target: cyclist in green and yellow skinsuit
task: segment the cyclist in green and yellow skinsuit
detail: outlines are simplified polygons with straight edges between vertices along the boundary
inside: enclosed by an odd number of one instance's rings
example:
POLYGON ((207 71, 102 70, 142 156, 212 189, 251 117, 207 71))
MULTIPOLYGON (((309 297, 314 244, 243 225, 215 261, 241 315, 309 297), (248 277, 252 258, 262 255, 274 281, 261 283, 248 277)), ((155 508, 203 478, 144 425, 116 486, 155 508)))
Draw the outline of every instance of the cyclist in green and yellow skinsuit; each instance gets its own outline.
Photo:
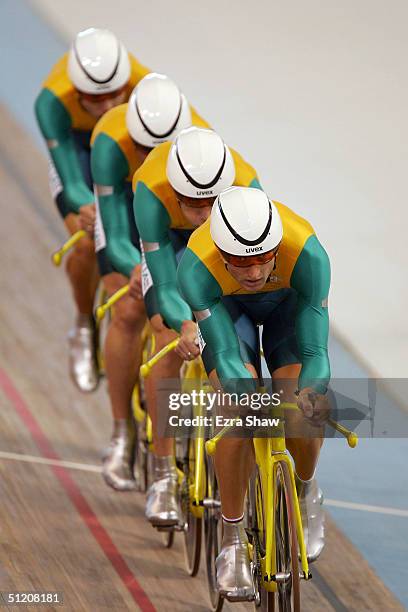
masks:
POLYGON ((95 356, 94 328, 92 313, 98 277, 92 236, 94 228, 95 210, 90 167, 90 140, 92 131, 100 117, 111 108, 126 101, 134 87, 149 71, 131 55, 110 31, 91 28, 77 35, 69 52, 58 61, 45 81, 35 103, 36 117, 50 154, 50 184, 52 195, 69 233, 73 234, 81 227, 89 233, 89 237, 81 240, 67 258, 67 271, 77 311, 76 323, 69 336, 70 352, 70 375, 80 390, 90 392, 97 386, 98 378, 95 356))
MULTIPOLYGON (((253 189, 231 188, 221 193, 214 204, 210 219, 192 235, 178 268, 178 281, 180 289, 199 325, 203 360, 213 385, 229 391, 241 392, 253 390, 259 351, 256 325, 263 325, 262 346, 266 362, 273 379, 284 392, 284 401, 297 402, 309 419, 319 428, 317 436, 321 435, 320 426, 328 414, 326 394, 330 373, 327 345, 329 324, 327 303, 330 283, 330 264, 326 253, 310 224, 283 204, 269 201, 265 193, 253 189)), ((244 500, 248 479, 253 467, 252 439, 223 439, 217 447, 215 462, 221 498, 224 527, 223 547, 217 561, 217 580, 220 593, 231 600, 252 599, 254 594, 246 550, 246 535, 242 524, 244 500)), ((322 441, 321 437, 287 439, 287 446, 294 459, 309 561, 316 559, 324 545, 323 516, 320 508, 322 500, 314 475, 322 441)))
MULTIPOLYGON (((211 130, 193 127, 182 131, 173 144, 167 143, 159 146, 147 157, 143 165, 134 175, 134 208, 136 221, 143 247, 146 261, 143 265, 143 291, 148 316, 155 331, 163 329, 164 325, 181 333, 180 342, 177 349, 178 359, 171 355, 162 360, 166 377, 177 378, 182 359, 191 359, 199 353, 196 341, 196 330, 190 309, 179 293, 176 281, 177 260, 181 257, 192 231, 208 218, 215 198, 221 190, 234 184, 260 187, 255 170, 236 152, 228 148, 217 134, 211 130)), ((160 525, 161 505, 160 501, 164 490, 167 498, 176 499, 177 476, 173 464, 172 456, 168 455, 167 479, 161 478, 162 471, 158 470, 156 481, 149 490, 146 511, 147 518, 155 525, 160 525)), ((168 331, 169 339, 175 337, 175 333, 168 331)), ((163 455, 162 466, 166 459, 163 455)))
MULTIPOLYGON (((132 180, 134 174, 154 147, 175 137, 181 129, 193 125, 207 125, 187 101, 174 82, 166 76, 158 73, 151 73, 142 79, 134 90, 128 103, 118 106, 106 113, 96 126, 92 135, 91 167, 97 201, 97 220, 95 234, 96 249, 100 273, 109 296, 132 280, 132 291, 126 295, 116 304, 105 342, 105 363, 114 424, 111 444, 103 462, 103 475, 107 483, 118 490, 131 489, 135 487, 132 462, 135 440, 133 423, 130 412, 132 390, 136 382, 139 368, 141 334, 145 321, 144 305, 140 285, 140 243, 133 213, 133 201, 132 180)), ((155 452, 167 455, 171 452, 171 441, 157 438, 154 426, 154 442, 155 452)), ((152 411, 152 397, 148 409, 152 411)))

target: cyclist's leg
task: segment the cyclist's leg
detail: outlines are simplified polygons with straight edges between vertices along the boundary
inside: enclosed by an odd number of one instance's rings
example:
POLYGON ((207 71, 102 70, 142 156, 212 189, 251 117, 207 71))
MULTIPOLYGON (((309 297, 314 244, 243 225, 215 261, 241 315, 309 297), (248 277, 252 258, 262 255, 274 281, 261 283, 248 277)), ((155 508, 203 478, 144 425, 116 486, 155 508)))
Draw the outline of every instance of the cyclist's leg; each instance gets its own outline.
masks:
MULTIPOLYGON (((174 439, 169 438, 158 437, 158 422, 159 418, 157 400, 157 382, 167 378, 178 379, 182 361, 174 352, 171 352, 157 363, 152 369, 151 374, 147 380, 148 390, 148 409, 152 424, 154 451, 155 456, 168 456, 173 454, 174 450, 174 439)), ((176 333, 165 326, 161 317, 158 313, 149 318, 155 339, 155 346, 157 352, 177 337, 176 333)))
MULTIPOLYGON (((223 516, 228 519, 240 517, 243 513, 244 500, 249 477, 254 467, 253 445, 251 439, 226 437, 220 440, 218 444, 214 460, 218 483, 219 485, 223 516)), ((256 327, 250 317, 244 311, 239 301, 232 296, 223 298, 223 303, 230 315, 233 322, 239 339, 241 356, 247 368, 253 377, 257 377, 255 365, 257 361, 258 344, 256 327)), ((205 345, 202 349, 203 362, 211 383, 214 389, 222 389, 216 372, 214 360, 209 347, 205 345)))
MULTIPOLYGON (((111 442, 104 459, 103 472, 104 479, 109 485, 118 490, 130 490, 136 486, 133 473, 133 463, 135 435, 131 412, 131 401, 133 389, 138 380, 141 352, 141 335, 145 321, 145 312, 143 300, 136 300, 127 294, 118 301, 113 310, 113 314, 106 337, 104 349, 105 367, 108 385, 113 421, 113 432, 111 442)), ((109 296, 111 296, 128 282, 128 278, 116 272, 111 272, 103 276, 104 285, 109 296)))
MULTIPOLYGON (((158 397, 158 383, 165 378, 179 379, 180 368, 183 361, 172 351, 155 365, 146 381, 146 389, 148 412, 152 422, 153 448, 153 482, 147 493, 145 516, 153 526, 171 526, 180 523, 181 519, 178 501, 178 483, 174 452, 174 439, 160 437, 158 433, 160 416, 168 416, 159 414, 158 397)), ((146 308, 155 339, 156 352, 176 338, 176 333, 165 326, 158 311, 156 295, 152 281, 147 269, 142 267, 143 290, 146 308)))
MULTIPOLYGON (((98 383, 98 371, 95 350, 93 311, 94 299, 99 277, 96 262, 93 240, 89 237, 83 237, 68 255, 66 262, 66 271, 71 287, 73 298, 76 308, 76 318, 75 323, 69 334, 69 369, 72 380, 81 391, 88 392, 94 390, 98 383)), ((50 159, 49 170, 50 186, 52 195, 69 234, 73 234, 80 229, 78 215, 70 212, 65 200, 63 186, 52 162, 50 159)), ((74 133, 74 141, 85 181, 92 191, 92 182, 90 172, 90 162, 89 139, 86 134, 79 135, 74 133)))
MULTIPOLYGON (((106 337, 104 349, 105 368, 108 381, 109 391, 112 407, 112 416, 116 419, 129 418, 131 411, 131 398, 134 387, 138 380, 141 354, 141 335, 146 318, 143 300, 138 300, 126 294, 114 305, 113 314, 106 337)), ((103 282, 109 297, 127 284, 129 279, 125 276, 116 272, 103 276, 103 282)))
MULTIPOLYGON (((104 347, 105 372, 107 377, 113 422, 113 432, 110 445, 104 458, 103 475, 106 483, 118 490, 128 490, 136 487, 133 470, 135 443, 135 430, 132 412, 132 395, 134 387, 138 383, 142 349, 141 343, 142 333, 146 319, 145 305, 143 299, 135 299, 127 292, 113 307, 104 347)), ((97 244, 97 259, 104 286, 109 297, 129 283, 128 276, 118 272, 110 258, 106 240, 100 240, 97 244)), ((139 248, 139 238, 133 217, 133 195, 130 184, 125 184, 129 221, 128 231, 130 240, 135 247, 139 248)), ((102 227, 99 235, 105 235, 102 227)), ((136 261, 128 263, 136 265, 136 261)))
MULTIPOLYGON (((99 276, 96 262, 94 242, 89 236, 80 239, 67 256, 66 265, 66 270, 72 290, 73 297, 78 313, 92 317, 96 289, 99 281, 99 276)), ((70 234, 72 235, 80 229, 78 215, 69 212, 64 221, 65 226, 70 234)))
MULTIPOLYGON (((244 511, 244 502, 249 479, 255 466, 255 460, 252 439, 238 438, 231 438, 225 437, 218 442, 214 460, 215 469, 220 493, 221 504, 223 517, 230 520, 241 517, 244 511)), ((211 370, 209 377, 212 387, 216 390, 222 388, 215 370, 211 370)), ((257 378, 256 369, 249 363, 245 363, 246 367, 253 377, 257 378)))
MULTIPOLYGON (((323 429, 308 427, 301 411, 290 411, 285 414, 287 429, 286 445, 294 461, 306 548, 309 561, 315 560, 322 551, 324 544, 324 516, 321 506, 323 500, 321 492, 318 488, 314 475, 323 441, 323 429), (313 430, 313 435, 305 435, 306 431, 313 430)), ((301 368, 295 332, 296 295, 289 293, 279 306, 274 310, 264 322, 262 342, 266 361, 271 372, 275 390, 282 391, 281 401, 285 402, 296 403, 296 397, 295 392, 298 386, 298 380, 301 368)))
MULTIPOLYGON (((216 569, 217 587, 220 594, 231 601, 248 601, 253 599, 255 595, 248 553, 248 542, 243 521, 244 501, 249 479, 255 466, 255 462, 252 439, 238 438, 222 438, 218 443, 214 460, 221 501, 221 507, 223 518, 223 533, 221 549, 216 561, 216 569)), ((257 349, 257 334, 253 322, 242 310, 240 304, 231 297, 223 300, 234 323, 240 343, 241 357, 252 376, 257 377, 255 366, 257 349)), ((209 347, 204 345, 202 353, 203 360, 212 385, 216 390, 221 388, 209 347)))

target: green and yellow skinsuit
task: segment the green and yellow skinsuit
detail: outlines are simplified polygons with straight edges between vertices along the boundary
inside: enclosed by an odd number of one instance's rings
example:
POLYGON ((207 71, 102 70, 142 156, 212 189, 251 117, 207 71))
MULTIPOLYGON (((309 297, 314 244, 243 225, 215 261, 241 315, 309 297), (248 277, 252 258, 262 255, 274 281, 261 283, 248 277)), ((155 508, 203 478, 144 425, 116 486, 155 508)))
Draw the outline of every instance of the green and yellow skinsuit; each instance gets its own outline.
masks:
POLYGON ((177 278, 180 291, 197 319, 205 351, 209 352, 207 371, 215 368, 224 389, 235 387, 235 380, 252 379, 244 363, 253 360, 247 356, 257 350, 255 325, 264 325, 262 342, 266 361, 271 372, 280 367, 293 363, 301 363, 299 389, 310 387, 321 393, 325 393, 330 376, 330 368, 327 349, 329 328, 328 297, 330 282, 330 264, 327 254, 317 238, 311 225, 283 204, 275 202, 283 223, 283 237, 276 260, 276 265, 262 291, 256 293, 244 290, 228 271, 219 251, 211 240, 209 220, 193 233, 178 268, 177 278))
MULTIPOLYGON (((150 153, 142 167, 137 171, 133 179, 134 199, 134 214, 142 243, 153 245, 145 254, 148 271, 152 279, 145 283, 144 290, 147 311, 150 318, 159 312, 167 326, 179 332, 184 320, 192 319, 191 309, 181 295, 177 286, 177 261, 180 257, 194 228, 183 216, 174 191, 167 178, 166 167, 171 143, 164 143, 150 153)), ((235 150, 230 149, 235 165, 236 174, 234 185, 261 188, 255 171, 235 150)))
MULTIPOLYGON (((91 166, 97 200, 97 220, 95 236, 96 248, 101 275, 116 271, 129 277, 134 266, 141 262, 139 237, 133 212, 133 201, 132 180, 135 173, 143 162, 127 128, 126 117, 128 104, 127 103, 110 110, 98 122, 92 134, 91 143, 91 166)), ((192 125, 203 127, 209 126, 191 106, 192 125)))
MULTIPOLYGON (((43 136, 46 141, 53 162, 50 168, 51 191, 61 215, 64 219, 69 212, 78 213, 81 206, 92 203, 94 199, 90 166, 90 139, 97 120, 82 107, 79 100, 79 94, 68 77, 68 54, 65 55, 58 61, 45 81, 42 89, 35 103, 35 111, 38 123, 43 136)), ((127 87, 127 99, 140 80, 150 71, 129 54, 131 66, 131 74, 127 87)))

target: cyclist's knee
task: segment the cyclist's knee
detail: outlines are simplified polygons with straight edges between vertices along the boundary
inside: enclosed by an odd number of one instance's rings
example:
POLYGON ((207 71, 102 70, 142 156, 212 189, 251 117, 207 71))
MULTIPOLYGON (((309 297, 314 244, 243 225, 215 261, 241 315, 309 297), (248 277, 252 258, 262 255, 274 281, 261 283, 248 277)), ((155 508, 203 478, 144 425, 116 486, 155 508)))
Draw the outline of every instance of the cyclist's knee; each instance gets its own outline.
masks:
POLYGON ((167 329, 163 322, 163 320, 160 314, 154 314, 150 319, 150 324, 152 329, 155 334, 163 333, 167 329))
MULTIPOLYGON (((289 452, 294 459, 295 463, 302 460, 306 458, 314 457, 320 450, 321 446, 324 440, 320 438, 306 438, 286 437, 286 445, 289 452)), ((289 425, 288 430, 292 429, 289 425)))
POLYGON ((82 259, 87 260, 95 259, 96 255, 95 254, 95 246, 94 241, 89 237, 87 236, 78 241, 73 250, 73 256, 78 259, 82 259))
POLYGON ((113 320, 114 320, 116 326, 121 328, 124 332, 131 333, 141 332, 145 323, 145 312, 143 300, 136 300, 125 295, 114 308, 113 320))
POLYGON ((150 324, 154 334, 156 341, 157 349, 162 348, 176 338, 176 332, 168 328, 164 325, 162 317, 158 313, 150 319, 150 324))

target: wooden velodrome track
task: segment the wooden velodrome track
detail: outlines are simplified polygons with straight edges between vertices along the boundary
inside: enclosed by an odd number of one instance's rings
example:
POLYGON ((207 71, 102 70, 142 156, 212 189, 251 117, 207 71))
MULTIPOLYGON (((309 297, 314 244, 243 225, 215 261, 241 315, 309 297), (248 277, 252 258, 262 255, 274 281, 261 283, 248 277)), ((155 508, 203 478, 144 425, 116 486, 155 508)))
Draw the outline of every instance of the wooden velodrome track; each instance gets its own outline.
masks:
MULTIPOLYGON (((0 392, 1 410, 0 445, 0 591, 27 591, 48 590, 64 592, 64 609, 75 611, 121 610, 204 611, 208 609, 204 568, 194 580, 185 574, 181 536, 177 536, 173 549, 165 550, 158 535, 144 520, 144 497, 138 493, 115 493, 104 484, 98 470, 101 449, 110 436, 109 409, 104 382, 95 395, 81 396, 68 381, 66 369, 66 333, 72 318, 72 309, 63 272, 52 267, 49 256, 65 235, 48 193, 46 162, 4 109, 0 108, 1 145, 0 149, 1 221, 0 392), (82 465, 62 464, 61 460, 82 465)), ((319 563, 312 567, 313 581, 302 585, 302 610, 314 612, 337 610, 374 611, 403 610, 360 554, 329 519, 327 545, 319 563)), ((227 604, 225 610, 251 610, 252 606, 227 604)))

